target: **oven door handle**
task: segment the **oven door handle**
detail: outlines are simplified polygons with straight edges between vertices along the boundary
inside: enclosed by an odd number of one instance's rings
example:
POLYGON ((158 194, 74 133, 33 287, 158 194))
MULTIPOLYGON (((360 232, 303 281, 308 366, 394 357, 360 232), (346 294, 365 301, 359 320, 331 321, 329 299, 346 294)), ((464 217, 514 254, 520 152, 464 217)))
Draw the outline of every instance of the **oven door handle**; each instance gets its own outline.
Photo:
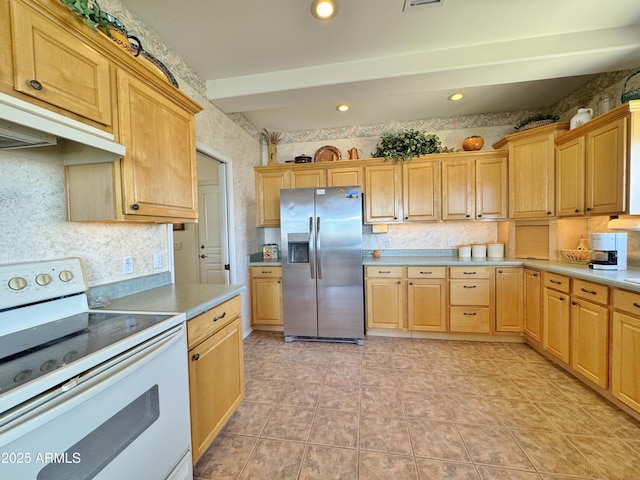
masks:
POLYGON ((7 414, 0 417, 0 435, 3 444, 8 443, 27 434, 46 422, 63 414, 98 393, 107 389, 147 363, 152 361, 178 342, 184 343, 186 360, 185 326, 181 324, 136 347, 94 367, 71 379, 57 388, 19 406, 7 414), (36 417, 39 421, 31 421, 36 417))

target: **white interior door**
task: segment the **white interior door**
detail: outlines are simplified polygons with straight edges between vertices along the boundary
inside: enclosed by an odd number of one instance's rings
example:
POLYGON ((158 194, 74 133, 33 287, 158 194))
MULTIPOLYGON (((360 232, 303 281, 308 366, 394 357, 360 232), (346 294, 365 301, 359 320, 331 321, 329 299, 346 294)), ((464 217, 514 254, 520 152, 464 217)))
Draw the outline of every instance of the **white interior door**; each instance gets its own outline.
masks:
POLYGON ((213 284, 228 284, 228 271, 224 268, 227 262, 225 258, 226 246, 226 234, 223 230, 226 223, 223 218, 225 210, 221 204, 221 190, 219 185, 202 185, 198 186, 199 194, 198 253, 199 259, 200 283, 213 284))

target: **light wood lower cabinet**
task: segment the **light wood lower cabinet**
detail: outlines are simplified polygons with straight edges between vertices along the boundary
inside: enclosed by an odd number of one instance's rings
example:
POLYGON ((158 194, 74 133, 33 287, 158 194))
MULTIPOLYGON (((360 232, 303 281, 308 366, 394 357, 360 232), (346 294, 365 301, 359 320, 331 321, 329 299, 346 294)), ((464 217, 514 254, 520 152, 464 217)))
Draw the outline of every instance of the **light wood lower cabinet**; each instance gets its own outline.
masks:
POLYGON ((495 328, 497 332, 522 332, 523 328, 523 271, 522 267, 502 267, 496 268, 495 279, 496 303, 495 322, 495 328))
POLYGON ((573 278, 572 283, 571 316, 571 367, 602 388, 607 388, 609 383, 609 290, 607 286, 573 278))
POLYGON ((611 390, 613 395, 621 401, 638 412, 640 412, 640 294, 616 289, 613 292, 613 309, 614 307, 611 349, 611 390))
POLYGON ((404 285, 402 267, 365 267, 366 306, 367 328, 394 329, 402 329, 404 325, 403 312, 404 285))
POLYGON ((541 271, 525 268, 523 272, 523 329, 526 336, 540 346, 542 338, 542 276, 541 271))
POLYGON ((446 267, 407 267, 407 313, 409 330, 414 331, 447 332, 446 316, 447 302, 447 290, 446 267))
POLYGON ((283 325, 282 292, 282 267, 278 266, 255 266, 251 268, 251 288, 252 310, 252 325, 283 325))
POLYGON ((188 321, 187 326, 191 419, 191 430, 193 463, 195 464, 212 442, 236 409, 244 397, 244 384, 243 341, 240 297, 236 296, 220 305, 188 321))
POLYGON ((449 272, 450 276, 449 285, 449 317, 450 333, 491 333, 494 297, 493 293, 494 277, 493 269, 489 267, 450 267, 449 272))
POLYGON ((570 362, 570 298, 569 291, 570 279, 567 277, 547 272, 545 272, 543 277, 544 281, 543 300, 543 337, 542 345, 544 349, 567 364, 570 362))

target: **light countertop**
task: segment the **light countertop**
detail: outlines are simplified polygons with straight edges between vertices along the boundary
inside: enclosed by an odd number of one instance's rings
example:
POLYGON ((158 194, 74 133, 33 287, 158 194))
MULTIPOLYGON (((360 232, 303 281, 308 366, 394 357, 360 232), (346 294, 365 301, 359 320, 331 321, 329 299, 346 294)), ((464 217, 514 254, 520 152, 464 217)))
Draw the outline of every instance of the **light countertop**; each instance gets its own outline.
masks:
POLYGON ((111 300, 105 310, 139 311, 173 313, 180 313, 185 312, 187 320, 200 314, 243 292, 247 288, 243 285, 224 285, 190 284, 179 285, 169 284, 111 300))
MULTIPOLYGON (((524 266, 566 275, 585 280, 604 284, 614 287, 640 292, 640 283, 628 282, 625 278, 633 278, 640 279, 640 268, 631 267, 626 270, 594 270, 589 268, 587 264, 575 264, 566 262, 529 259, 503 258, 463 258, 456 255, 426 255, 419 251, 407 251, 406 255, 396 251, 391 254, 382 256, 376 259, 369 255, 363 256, 362 261, 363 266, 492 266, 524 266)), ((260 258, 252 257, 249 266, 279 266, 283 263, 279 260, 269 260, 265 261, 260 258)))

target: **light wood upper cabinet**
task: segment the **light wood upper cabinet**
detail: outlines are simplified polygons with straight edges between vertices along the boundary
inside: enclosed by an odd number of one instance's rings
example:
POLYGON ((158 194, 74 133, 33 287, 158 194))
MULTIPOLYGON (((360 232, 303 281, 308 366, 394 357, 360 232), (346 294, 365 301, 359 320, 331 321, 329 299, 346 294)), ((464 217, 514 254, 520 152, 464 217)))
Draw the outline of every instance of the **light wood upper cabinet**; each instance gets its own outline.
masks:
POLYGON ((307 169, 305 170, 291 170, 291 188, 318 188, 327 186, 326 175, 326 169, 307 169))
POLYGON ((123 211, 125 215, 197 219, 197 170, 195 146, 195 121, 193 113, 176 104, 135 76, 119 69, 117 77, 118 91, 120 141, 126 145, 128 151, 121 161, 123 188, 123 211))
POLYGON ((350 167, 327 168, 326 172, 327 176, 327 187, 348 186, 352 186, 356 185, 362 187, 364 186, 364 171, 362 166, 354 166, 350 167))
POLYGON ((12 1, 11 8, 14 84, 15 90, 29 96, 107 126, 112 124, 110 74, 110 63, 107 58, 87 44, 71 30, 55 23, 23 2, 12 1))
POLYGON ((569 128, 567 123, 557 123, 541 127, 509 135, 492 146, 496 148, 508 148, 509 184, 509 218, 546 218, 554 216, 555 208, 555 146, 554 139, 569 128))
POLYGON ((401 220, 402 184, 401 173, 401 166, 393 164, 384 164, 380 165, 368 165, 364 167, 365 171, 365 205, 364 222, 369 224, 378 223, 399 223, 401 220))
POLYGON ((558 216, 568 216, 583 215, 585 212, 585 141, 584 137, 578 137, 568 141, 557 144, 556 151, 556 180, 557 184, 556 199, 556 210, 558 216))
POLYGON ((267 169, 263 171, 256 172, 256 198, 257 204, 256 208, 257 220, 257 226, 261 227, 266 226, 280 226, 280 189, 290 188, 290 171, 281 169, 267 169))
POLYGON ((495 156, 475 159, 475 214, 477 219, 493 220, 494 219, 505 219, 508 215, 508 188, 507 165, 507 157, 506 153, 501 153, 495 156))
POLYGON ((627 209, 627 159, 629 114, 625 105, 596 118, 556 138, 557 168, 557 197, 558 215, 564 216, 588 214, 610 214, 625 213, 627 209))
POLYGON ((446 160, 442 162, 442 216, 443 220, 466 220, 475 218, 475 187, 474 164, 473 159, 466 159, 462 160, 454 160, 450 161, 446 160))
POLYGON ((586 138, 586 211, 591 214, 622 213, 626 211, 626 192, 625 175, 627 160, 626 154, 627 148, 627 116, 612 121, 587 133, 586 138))
POLYGON ((408 163, 402 164, 403 186, 403 207, 404 221, 429 221, 438 220, 440 207, 440 163, 433 161, 423 161, 425 162, 408 163))
POLYGON ((176 222, 192 222, 197 219, 197 185, 194 114, 201 108, 184 96, 172 98, 137 76, 123 70, 117 70, 118 91, 118 140, 128 148, 125 157, 111 164, 82 165, 65 167, 68 205, 68 218, 72 221, 122 221, 167 223, 176 222))
POLYGON ((507 218, 508 213, 507 166, 507 153, 502 151, 496 151, 493 155, 487 156, 476 155, 472 158, 442 161, 442 220, 487 219, 491 220, 507 218))

